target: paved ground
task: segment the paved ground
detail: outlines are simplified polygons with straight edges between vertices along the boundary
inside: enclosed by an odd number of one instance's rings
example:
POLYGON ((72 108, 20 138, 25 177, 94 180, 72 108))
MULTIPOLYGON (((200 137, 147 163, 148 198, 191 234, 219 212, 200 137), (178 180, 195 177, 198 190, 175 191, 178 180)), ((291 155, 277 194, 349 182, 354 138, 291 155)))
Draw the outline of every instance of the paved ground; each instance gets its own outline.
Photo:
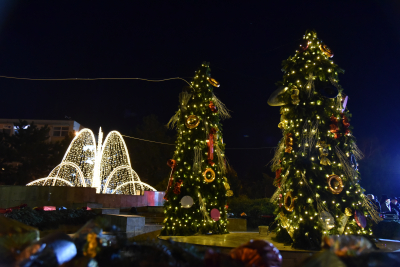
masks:
MULTIPOLYGON (((272 241, 273 234, 265 235, 261 235, 255 232, 231 232, 230 234, 218 235, 209 235, 187 236, 160 236, 159 239, 166 240, 171 238, 173 241, 205 246, 224 248, 233 248, 243 244, 247 242, 252 239, 260 239, 265 240, 272 243, 281 251, 304 252, 310 252, 305 250, 294 249, 289 246, 285 246, 284 244, 272 241)), ((380 248, 382 252, 400 252, 400 241, 396 240, 380 239, 380 241, 376 244, 378 248, 380 248)))

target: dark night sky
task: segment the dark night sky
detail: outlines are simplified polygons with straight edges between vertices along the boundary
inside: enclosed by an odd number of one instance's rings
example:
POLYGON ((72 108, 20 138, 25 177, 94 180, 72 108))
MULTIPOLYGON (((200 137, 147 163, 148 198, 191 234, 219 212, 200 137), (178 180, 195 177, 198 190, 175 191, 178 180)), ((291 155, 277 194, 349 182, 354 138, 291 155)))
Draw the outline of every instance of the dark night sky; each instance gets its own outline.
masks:
MULTIPOLYGON (((277 126, 280 116, 278 107, 271 107, 266 104, 270 93, 276 89, 275 82, 282 80, 281 61, 293 55, 306 29, 315 29, 319 36, 335 53, 333 60, 347 72, 340 76, 340 83, 350 98, 348 106, 353 115, 354 134, 358 139, 379 138, 381 144, 395 158, 400 148, 399 138, 400 64, 400 2, 396 1, 243 1, 239 3, 195 1, 125 1, 81 1, 77 2, 65 1, 3 1, 0 6, 0 75, 37 78, 139 77, 150 78, 191 77, 203 61, 210 61, 212 74, 222 85, 214 93, 233 111, 231 119, 224 122, 224 140, 228 147, 252 147, 275 146, 282 135, 277 126)), ((134 128, 144 115, 156 114, 162 123, 167 123, 178 107, 178 95, 185 84, 181 81, 154 83, 138 81, 21 81, 0 78, 0 118, 63 119, 65 115, 96 131, 100 125, 107 131, 115 129, 124 132, 134 128), (128 119, 126 114, 136 114, 128 119)), ((261 169, 272 157, 271 150, 229 150, 226 154, 241 176, 253 169, 261 169)), ((393 161, 393 168, 397 169, 396 182, 400 175, 400 167, 393 161)))

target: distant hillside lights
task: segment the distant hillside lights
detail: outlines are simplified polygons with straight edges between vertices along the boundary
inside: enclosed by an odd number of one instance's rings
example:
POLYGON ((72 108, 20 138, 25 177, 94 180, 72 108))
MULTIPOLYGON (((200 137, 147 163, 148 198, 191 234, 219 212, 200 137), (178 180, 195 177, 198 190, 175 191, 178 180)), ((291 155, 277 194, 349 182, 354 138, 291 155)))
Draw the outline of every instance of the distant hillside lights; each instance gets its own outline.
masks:
POLYGON ((117 194, 138 195, 147 190, 155 191, 157 190, 145 183, 141 182, 139 177, 136 172, 132 169, 127 148, 122 136, 118 131, 113 131, 108 134, 103 144, 103 133, 100 127, 98 138, 98 143, 97 148, 93 132, 89 129, 83 129, 79 132, 75 131, 75 137, 72 141, 61 163, 53 169, 47 177, 36 180, 27 184, 27 186, 39 185, 40 186, 65 186, 92 187, 96 188, 97 193, 117 194))

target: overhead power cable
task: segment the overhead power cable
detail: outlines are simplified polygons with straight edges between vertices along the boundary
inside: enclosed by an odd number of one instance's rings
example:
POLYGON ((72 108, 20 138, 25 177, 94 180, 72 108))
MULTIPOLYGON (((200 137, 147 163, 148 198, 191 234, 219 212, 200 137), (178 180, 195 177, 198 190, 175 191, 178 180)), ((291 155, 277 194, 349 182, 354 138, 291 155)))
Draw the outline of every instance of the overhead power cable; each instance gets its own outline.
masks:
MULTIPOLYGON (((161 144, 166 145, 174 145, 176 144, 168 143, 167 143, 155 141, 144 139, 139 138, 131 136, 123 135, 122 136, 129 138, 138 140, 148 142, 161 144)), ((256 148, 225 148, 228 149, 267 149, 276 148, 274 147, 260 147, 256 148)))
POLYGON ((134 78, 128 78, 130 77, 122 78, 34 78, 20 77, 4 76, 0 75, 0 78, 11 79, 19 80, 40 81, 84 81, 105 80, 140 80, 152 82, 161 82, 171 80, 182 80, 186 82, 190 87, 192 85, 186 80, 182 78, 178 77, 162 79, 154 79, 134 78))
POLYGON ((174 145, 176 144, 166 143, 160 142, 149 140, 139 138, 130 136, 123 135, 121 135, 125 137, 134 139, 143 141, 155 143, 167 145, 174 145))

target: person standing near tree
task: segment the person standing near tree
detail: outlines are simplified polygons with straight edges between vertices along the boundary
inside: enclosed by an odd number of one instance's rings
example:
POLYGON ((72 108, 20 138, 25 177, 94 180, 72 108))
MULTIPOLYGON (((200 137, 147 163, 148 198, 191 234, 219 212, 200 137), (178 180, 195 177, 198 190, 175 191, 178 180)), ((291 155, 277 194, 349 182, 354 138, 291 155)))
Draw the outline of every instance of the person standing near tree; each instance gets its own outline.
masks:
POLYGON ((398 216, 400 211, 399 210, 398 201, 396 197, 394 197, 390 199, 390 207, 392 211, 394 211, 398 216))
POLYGON ((383 198, 384 201, 382 202, 381 211, 382 213, 386 213, 391 214, 392 212, 390 204, 390 199, 386 197, 387 198, 383 198))

